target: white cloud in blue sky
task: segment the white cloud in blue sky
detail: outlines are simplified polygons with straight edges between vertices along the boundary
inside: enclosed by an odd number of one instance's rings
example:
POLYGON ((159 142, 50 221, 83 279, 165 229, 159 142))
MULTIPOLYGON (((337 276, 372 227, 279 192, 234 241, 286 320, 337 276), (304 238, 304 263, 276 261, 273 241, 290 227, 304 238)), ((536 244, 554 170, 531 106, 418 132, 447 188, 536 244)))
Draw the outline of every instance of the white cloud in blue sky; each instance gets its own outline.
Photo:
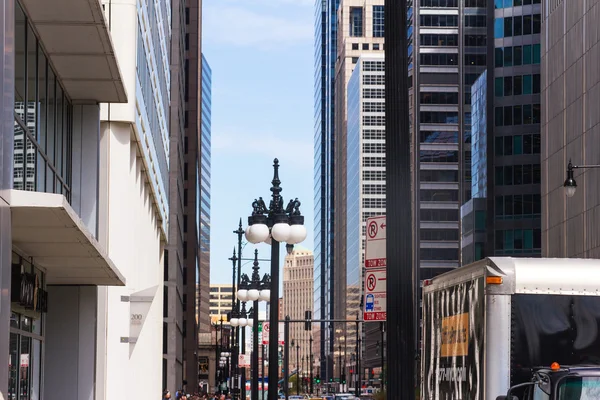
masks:
MULTIPOLYGON (((203 52, 212 68, 212 156, 211 199, 211 282, 231 282, 231 262, 226 259, 231 255, 236 238, 232 231, 237 228, 239 217, 243 218, 244 228, 254 198, 261 196, 266 199, 270 194, 273 158, 277 157, 281 163, 280 174, 285 202, 291 197, 298 197, 302 202, 302 210, 309 235, 302 247, 313 249, 313 136, 314 132, 313 107, 313 0, 203 0, 203 52)), ((270 258, 270 247, 263 245, 258 247, 262 258, 270 258)), ((244 257, 252 257, 253 244, 245 248, 244 257)), ((263 263, 261 271, 267 273, 268 263, 263 263)), ((242 271, 250 272, 250 263, 242 271)), ((286 250, 282 247, 282 260, 286 250)))

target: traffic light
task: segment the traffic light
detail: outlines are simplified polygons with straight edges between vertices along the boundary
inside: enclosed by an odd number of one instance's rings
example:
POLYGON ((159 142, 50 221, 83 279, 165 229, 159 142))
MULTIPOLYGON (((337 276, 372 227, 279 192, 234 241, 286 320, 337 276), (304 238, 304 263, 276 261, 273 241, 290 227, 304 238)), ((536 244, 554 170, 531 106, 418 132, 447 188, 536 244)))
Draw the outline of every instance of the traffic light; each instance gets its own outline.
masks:
POLYGON ((320 382, 321 381, 319 376, 318 375, 315 379, 316 383, 319 384, 320 382))
POLYGON ((344 374, 342 374, 341 379, 343 384, 346 384, 346 375, 344 374))
POLYGON ((312 321, 312 313, 310 310, 306 310, 305 313, 305 331, 310 331, 312 326, 311 319, 312 321))
POLYGON ((330 383, 333 382, 333 378, 329 378, 329 381, 330 383))

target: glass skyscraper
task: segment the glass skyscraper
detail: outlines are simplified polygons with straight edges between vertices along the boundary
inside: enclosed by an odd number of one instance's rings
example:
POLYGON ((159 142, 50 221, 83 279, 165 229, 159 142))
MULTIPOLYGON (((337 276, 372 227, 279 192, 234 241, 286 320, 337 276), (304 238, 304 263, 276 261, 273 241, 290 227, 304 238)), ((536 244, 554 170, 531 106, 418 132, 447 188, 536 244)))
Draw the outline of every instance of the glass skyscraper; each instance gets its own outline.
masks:
MULTIPOLYGON (((315 10, 315 69, 314 82, 315 86, 314 99, 315 137, 314 146, 314 223, 315 227, 314 238, 314 256, 315 260, 314 279, 314 319, 330 319, 333 314, 333 243, 333 222, 334 158, 334 85, 335 64, 337 53, 337 29, 336 12, 340 0, 317 0, 315 10)), ((333 336, 328 324, 322 323, 318 330, 315 344, 320 345, 315 351, 320 362, 321 375, 325 380, 331 375, 332 369, 331 354, 333 350, 333 336)))
POLYGON ((516 256, 535 257, 541 255, 540 142, 540 121, 541 117, 540 96, 540 57, 541 7, 540 0, 498 0, 488 6, 493 14, 493 53, 487 63, 488 69, 473 86, 472 106, 473 110, 473 199, 462 206, 462 260, 464 264, 489 256, 516 256))
POLYGON ((409 3, 408 17, 409 57, 409 74, 412 80, 410 96, 410 120, 414 142, 413 161, 413 176, 415 212, 413 223, 415 235, 415 259, 420 268, 420 280, 427 279, 460 265, 459 230, 460 220, 459 211, 460 205, 471 197, 471 132, 471 85, 486 68, 487 52, 487 12, 485 0, 416 0, 409 3))

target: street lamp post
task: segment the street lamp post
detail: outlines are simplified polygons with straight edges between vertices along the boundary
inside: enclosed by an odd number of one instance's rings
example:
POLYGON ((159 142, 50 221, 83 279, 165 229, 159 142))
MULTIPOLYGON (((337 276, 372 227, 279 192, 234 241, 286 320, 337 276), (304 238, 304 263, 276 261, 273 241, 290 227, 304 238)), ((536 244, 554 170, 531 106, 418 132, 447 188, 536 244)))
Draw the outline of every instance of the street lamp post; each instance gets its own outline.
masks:
POLYGON ((309 353, 310 377, 310 383, 309 381, 310 387, 310 393, 312 396, 313 392, 313 367, 314 369, 313 360, 313 339, 311 334, 309 341, 310 343, 309 353))
MULTIPOLYGON (((231 321, 235 319, 236 321, 238 320, 237 315, 238 305, 235 300, 232 303, 232 307, 230 317, 231 333, 231 345, 233 356, 231 362, 231 367, 232 373, 231 373, 233 380, 232 388, 236 390, 237 375, 238 377, 239 372, 237 368, 238 350, 237 346, 238 338, 238 334, 237 327, 232 324, 231 321)), ((233 271, 232 276, 232 292, 236 294, 236 282, 238 282, 236 279, 236 267, 238 260, 236 253, 235 246, 233 250, 233 255, 230 259, 232 262, 233 271)), ((234 399, 237 393, 233 393, 234 399)), ((241 245, 239 251, 241 252, 241 245)), ((241 253, 239 258, 241 260, 241 253)), ((241 218, 240 223, 241 225, 241 218)))
POLYGON ((258 356, 258 319, 259 301, 269 301, 271 293, 269 288, 271 283, 269 274, 265 274, 262 279, 260 279, 258 257, 258 250, 255 250, 255 256, 253 266, 252 279, 243 273, 237 294, 237 298, 245 304, 246 301, 253 301, 253 311, 252 320, 248 320, 248 325, 252 327, 252 333, 253 347, 251 364, 252 375, 251 400, 258 400, 258 371, 259 367, 258 356))
POLYGON ((574 170, 577 169, 600 168, 600 165, 573 165, 570 159, 567 168, 567 178, 562 186, 565 188, 565 192, 567 197, 573 197, 576 192, 577 184, 574 178, 574 170))
POLYGON ((297 395, 299 395, 300 378, 299 365, 299 351, 300 347, 298 342, 296 345, 296 371, 297 383, 296 387, 297 391, 297 395))
MULTIPOLYGON (((245 232, 246 238, 249 242, 254 243, 266 242, 271 244, 271 276, 272 286, 270 304, 270 312, 269 355, 277 355, 278 345, 279 291, 279 263, 280 243, 284 242, 288 244, 287 249, 290 253, 294 244, 300 243, 307 237, 307 232, 304 226, 304 218, 301 214, 299 208, 301 204, 297 198, 289 202, 286 208, 284 208, 284 200, 280 194, 282 190, 280 186, 281 182, 278 174, 279 164, 278 160, 274 159, 274 172, 271 189, 272 197, 268 209, 261 197, 252 204, 253 210, 252 214, 248 219, 248 227, 245 232)), ((278 385, 270 384, 268 391, 268 400, 277 400, 278 394, 278 385)), ((272 379, 278 376, 278 363, 270 362, 268 369, 268 376, 272 379)))

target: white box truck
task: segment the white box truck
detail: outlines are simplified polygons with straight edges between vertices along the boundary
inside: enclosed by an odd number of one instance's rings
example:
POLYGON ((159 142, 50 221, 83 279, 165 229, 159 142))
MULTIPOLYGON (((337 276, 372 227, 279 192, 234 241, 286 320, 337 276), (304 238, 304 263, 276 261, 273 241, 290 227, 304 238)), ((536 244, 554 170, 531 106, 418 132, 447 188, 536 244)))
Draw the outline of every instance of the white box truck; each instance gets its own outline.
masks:
POLYGON ((444 274, 423 283, 422 321, 421 400, 494 400, 508 396, 522 400, 576 400, 600 399, 600 259, 558 259, 497 257, 485 259, 444 274))

